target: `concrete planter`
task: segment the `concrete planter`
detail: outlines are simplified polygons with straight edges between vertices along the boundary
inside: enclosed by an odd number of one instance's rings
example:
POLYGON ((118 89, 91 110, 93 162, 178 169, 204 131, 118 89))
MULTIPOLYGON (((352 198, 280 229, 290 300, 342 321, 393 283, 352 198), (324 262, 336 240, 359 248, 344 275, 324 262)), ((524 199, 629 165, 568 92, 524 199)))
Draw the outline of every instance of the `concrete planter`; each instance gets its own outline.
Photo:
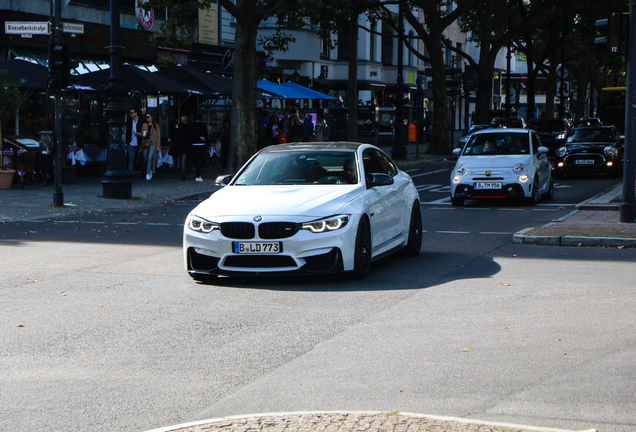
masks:
POLYGON ((0 189, 11 189, 11 187, 14 177, 16 171, 12 169, 0 169, 0 189))

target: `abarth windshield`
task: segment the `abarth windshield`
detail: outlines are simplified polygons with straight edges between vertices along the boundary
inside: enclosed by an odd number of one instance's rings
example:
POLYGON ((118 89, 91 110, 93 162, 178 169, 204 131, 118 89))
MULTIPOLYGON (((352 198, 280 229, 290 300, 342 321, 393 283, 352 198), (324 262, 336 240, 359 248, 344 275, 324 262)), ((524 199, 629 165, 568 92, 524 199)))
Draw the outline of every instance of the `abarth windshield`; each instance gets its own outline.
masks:
POLYGON ((530 149, 529 145, 528 134, 516 133, 495 133, 489 134, 485 133, 474 135, 467 145, 462 155, 467 156, 504 155, 515 155, 530 154, 530 149))
POLYGON ((283 185, 338 184, 354 184, 358 182, 358 174, 356 160, 356 153, 352 151, 283 151, 258 154, 240 174, 234 185, 283 185))

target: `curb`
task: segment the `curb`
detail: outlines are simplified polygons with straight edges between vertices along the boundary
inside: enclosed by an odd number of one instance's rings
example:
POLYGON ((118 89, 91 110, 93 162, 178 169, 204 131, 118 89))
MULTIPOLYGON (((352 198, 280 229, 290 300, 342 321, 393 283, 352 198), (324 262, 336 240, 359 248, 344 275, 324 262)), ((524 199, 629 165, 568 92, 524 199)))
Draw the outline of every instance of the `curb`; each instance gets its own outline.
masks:
MULTIPOLYGON (((430 415, 402 412, 396 411, 392 413, 369 411, 353 411, 349 412, 335 411, 307 411, 305 412, 287 412, 255 414, 231 416, 181 424, 144 431, 147 432, 171 432, 187 428, 192 428, 206 426, 212 426, 216 423, 225 423, 232 420, 244 420, 253 418, 294 416, 357 415, 381 415, 392 414, 407 418, 422 419, 427 419, 459 423, 467 425, 478 425, 511 429, 517 429, 538 432, 597 432, 597 429, 579 430, 571 430, 521 425, 499 422, 479 421, 481 420, 454 417, 430 415)), ((233 430, 230 426, 227 430, 233 430)))

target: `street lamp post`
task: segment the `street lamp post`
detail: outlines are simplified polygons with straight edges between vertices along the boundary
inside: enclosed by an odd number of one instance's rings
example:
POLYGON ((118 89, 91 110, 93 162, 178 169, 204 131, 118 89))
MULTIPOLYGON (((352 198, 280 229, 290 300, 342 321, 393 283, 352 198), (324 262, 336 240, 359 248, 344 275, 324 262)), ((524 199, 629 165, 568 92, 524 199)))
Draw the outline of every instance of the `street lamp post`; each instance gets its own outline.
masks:
POLYGON ((110 52, 111 72, 106 90, 108 97, 108 104, 105 110, 108 121, 108 137, 107 170, 102 181, 104 198, 132 199, 132 181, 126 168, 125 161, 124 136, 125 132, 125 116, 127 109, 124 103, 126 93, 121 72, 121 55, 122 49, 120 45, 120 27, 119 0, 110 0, 111 18, 111 41, 110 52))
POLYGON ((404 23, 404 0, 399 1, 398 23, 398 27, 397 76, 396 82, 397 86, 396 92, 395 129, 394 143, 392 151, 392 158, 397 159, 406 159, 408 153, 404 143, 404 109, 403 68, 404 23))

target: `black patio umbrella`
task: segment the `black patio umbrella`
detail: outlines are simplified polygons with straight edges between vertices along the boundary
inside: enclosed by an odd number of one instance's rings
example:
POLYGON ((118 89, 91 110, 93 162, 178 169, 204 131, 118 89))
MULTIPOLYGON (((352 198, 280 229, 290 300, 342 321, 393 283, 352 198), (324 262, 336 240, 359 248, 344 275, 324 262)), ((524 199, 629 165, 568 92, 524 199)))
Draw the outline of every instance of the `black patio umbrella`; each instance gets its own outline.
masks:
POLYGON ((233 81, 229 79, 210 72, 204 72, 178 65, 160 70, 156 73, 182 83, 192 83, 200 87, 205 87, 209 93, 218 97, 229 98, 232 96, 233 86, 233 81))
POLYGON ((0 63, 0 70, 8 70, 6 77, 9 80, 17 83, 19 88, 40 89, 46 89, 48 80, 48 67, 26 61, 17 59, 13 59, 0 63))
MULTIPOLYGON (((122 65, 121 70, 124 85, 132 92, 151 94, 205 94, 206 89, 197 86, 187 82, 182 83, 161 75, 144 70, 131 65, 122 65)), ((73 84, 77 89, 101 91, 109 84, 109 78, 111 73, 110 68, 73 77, 76 82, 73 84)))

